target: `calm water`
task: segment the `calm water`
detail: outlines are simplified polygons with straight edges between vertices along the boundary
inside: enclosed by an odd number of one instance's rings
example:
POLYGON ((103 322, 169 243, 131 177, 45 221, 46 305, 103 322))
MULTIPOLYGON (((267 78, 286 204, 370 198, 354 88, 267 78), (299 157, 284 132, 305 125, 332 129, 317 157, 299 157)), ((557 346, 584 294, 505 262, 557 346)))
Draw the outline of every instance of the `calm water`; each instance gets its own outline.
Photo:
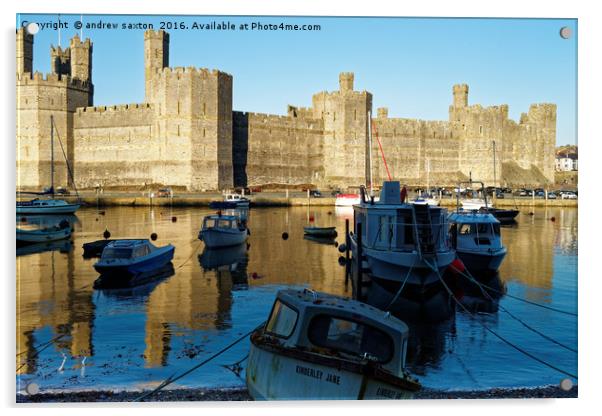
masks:
MULTIPOLYGON (((338 227, 341 242, 346 213, 330 208, 286 208, 252 209, 249 216, 250 237, 248 250, 224 252, 218 259, 234 265, 222 265, 206 253, 201 264, 202 244, 197 238, 202 217, 212 211, 207 209, 121 208, 82 209, 76 214, 72 247, 62 243, 39 253, 23 253, 17 257, 17 381, 19 389, 29 382, 37 383, 41 390, 138 389, 154 386, 172 374, 185 371, 265 320, 277 291, 286 286, 310 287, 317 290, 350 296, 351 288, 344 285, 344 269, 338 265, 339 254, 335 247, 304 240, 302 228, 312 216, 317 225, 338 227), (91 288, 97 275, 92 266, 96 259, 83 259, 82 243, 102 239, 104 229, 110 230, 112 238, 147 237, 154 231, 158 234, 157 245, 172 243, 176 248, 173 262, 175 273, 158 282, 132 290, 100 291, 91 288), (282 232, 289 232, 288 240, 282 240, 282 232), (45 344, 59 335, 64 335, 53 343, 45 344)), ((564 376, 522 355, 488 332, 468 314, 459 312, 453 319, 437 326, 417 329, 413 335, 413 347, 408 359, 408 367, 426 387, 449 389, 470 389, 557 384, 564 376)), ((560 309, 577 313, 577 210, 562 208, 534 209, 533 217, 521 212, 516 226, 503 228, 502 235, 509 252, 499 275, 509 294, 560 309)), ((489 327, 527 351, 573 374, 577 373, 577 355, 533 333, 500 309, 497 313, 478 315, 489 327)), ((577 349, 577 318, 532 306, 505 296, 499 303, 532 327, 570 347, 577 349)), ((209 364, 180 380, 174 387, 235 386, 244 384, 244 371, 238 376, 224 366, 245 358, 250 344, 245 340, 209 364)))

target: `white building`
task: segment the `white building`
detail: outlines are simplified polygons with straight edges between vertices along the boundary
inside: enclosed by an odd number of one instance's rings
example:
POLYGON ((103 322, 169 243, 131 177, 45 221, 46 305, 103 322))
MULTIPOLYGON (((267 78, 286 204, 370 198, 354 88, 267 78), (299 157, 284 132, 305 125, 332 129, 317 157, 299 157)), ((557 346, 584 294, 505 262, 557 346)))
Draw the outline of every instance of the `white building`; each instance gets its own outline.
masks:
POLYGON ((563 156, 556 156, 556 171, 578 171, 578 160, 576 155, 572 154, 570 154, 563 156))

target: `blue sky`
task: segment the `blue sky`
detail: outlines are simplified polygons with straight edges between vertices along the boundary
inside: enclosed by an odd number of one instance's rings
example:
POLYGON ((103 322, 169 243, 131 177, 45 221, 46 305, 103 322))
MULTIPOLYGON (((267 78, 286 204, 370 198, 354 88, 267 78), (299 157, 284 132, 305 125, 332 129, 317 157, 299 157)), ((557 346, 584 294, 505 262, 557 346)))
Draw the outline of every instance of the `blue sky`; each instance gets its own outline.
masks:
MULTIPOLYGON (((238 28, 233 31, 214 31, 187 29, 170 29, 170 66, 195 66, 226 71, 234 76, 234 110, 284 114, 287 104, 309 106, 314 92, 338 89, 338 73, 345 71, 355 72, 355 90, 369 90, 373 95, 373 108, 389 107, 389 116, 447 121, 453 83, 466 83, 470 85, 469 103, 487 105, 509 104, 510 118, 517 120, 531 103, 552 102, 558 105, 557 144, 575 144, 577 140, 576 108, 577 88, 577 20, 534 19, 349 18, 287 17, 163 16, 83 15, 83 22, 152 23, 157 30, 161 21, 192 26, 192 23, 231 22, 238 28), (320 31, 239 31, 240 24, 254 22, 265 24, 319 24, 320 31), (571 27, 573 35, 568 41, 558 35, 562 26, 571 27)), ((93 80, 95 87, 94 105, 105 105, 142 102, 144 98, 144 75, 143 30, 83 29, 83 35, 94 43, 93 80)), ((43 28, 34 39, 34 69, 49 73, 49 48, 58 43, 58 31, 43 28)), ((61 20, 69 23, 69 29, 61 30, 62 46, 67 46, 69 38, 78 32, 72 24, 80 19, 80 15, 62 15, 61 20)), ((17 21, 57 22, 57 15, 23 15, 17 15, 17 21)))

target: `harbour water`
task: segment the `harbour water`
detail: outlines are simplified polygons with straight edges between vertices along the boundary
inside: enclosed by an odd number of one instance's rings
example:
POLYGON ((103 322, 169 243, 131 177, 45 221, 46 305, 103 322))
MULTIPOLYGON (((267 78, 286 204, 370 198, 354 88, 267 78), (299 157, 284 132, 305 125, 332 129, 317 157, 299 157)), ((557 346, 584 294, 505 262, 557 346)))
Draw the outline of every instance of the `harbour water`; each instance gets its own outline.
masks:
MULTIPOLYGON (((116 207, 103 209, 83 208, 71 219, 74 224, 73 243, 49 245, 40 252, 26 248, 17 250, 17 389, 22 390, 27 383, 35 382, 41 391, 92 390, 135 390, 151 388, 170 376, 185 371, 260 324, 267 317, 276 292, 283 287, 305 287, 351 297, 351 285, 346 286, 337 247, 303 239, 303 227, 312 221, 319 226, 336 226, 340 234, 336 241, 343 242, 345 218, 352 218, 352 211, 325 207, 251 208, 248 223, 251 232, 247 247, 208 253, 197 238, 203 216, 213 212, 206 208, 116 207), (156 232, 158 246, 170 243, 176 247, 172 273, 149 285, 127 290, 94 290, 93 283, 98 276, 92 267, 96 259, 83 259, 82 243, 101 239, 106 228, 113 238, 146 238, 156 232)), ((447 390, 466 390, 506 387, 556 385, 566 376, 520 353, 483 328, 482 323, 524 350, 570 373, 577 374, 577 353, 566 349, 533 332, 501 309, 495 313, 479 313, 476 318, 459 310, 451 320, 438 325, 413 328, 407 365, 425 387, 447 390)), ((500 279, 508 294, 556 309, 577 313, 577 208, 523 208, 515 226, 503 227, 502 236, 509 252, 500 272, 500 279)), ((571 349, 577 350, 577 318, 503 296, 499 304, 525 323, 571 349)), ((246 358, 249 344, 247 339, 171 387, 219 387, 244 385, 244 369, 238 375, 226 367, 246 358)))

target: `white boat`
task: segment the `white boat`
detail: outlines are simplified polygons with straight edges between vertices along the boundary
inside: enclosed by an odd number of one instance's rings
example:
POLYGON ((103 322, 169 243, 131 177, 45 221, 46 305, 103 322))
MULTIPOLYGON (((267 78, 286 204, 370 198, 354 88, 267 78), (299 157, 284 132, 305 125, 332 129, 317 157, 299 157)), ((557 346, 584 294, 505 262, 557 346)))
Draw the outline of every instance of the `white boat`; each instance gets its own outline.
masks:
POLYGON ((500 222, 491 213, 467 212, 454 212, 449 215, 450 229, 450 240, 458 256, 464 265, 475 278, 487 276, 498 271, 507 253, 507 249, 502 242, 500 227, 500 222))
POLYGON ((228 193, 224 195, 224 202, 229 203, 235 204, 236 207, 249 207, 250 201, 249 199, 239 194, 235 193, 228 193))
POLYGON ((460 201, 461 205, 464 210, 473 211, 477 211, 482 209, 486 209, 488 206, 487 202, 483 199, 479 198, 472 198, 470 199, 465 199, 460 201))
POLYGON ((16 242, 22 244, 31 244, 55 241, 66 239, 71 236, 71 228, 67 222, 61 222, 60 224, 52 227, 37 229, 26 229, 16 228, 16 242))
POLYGON ((408 328, 403 322, 387 313, 360 302, 332 295, 305 290, 279 290, 266 325, 251 334, 251 344, 246 373, 246 382, 249 393, 254 400, 345 400, 408 399, 422 386, 405 371, 405 363, 408 338, 408 328))
POLYGON ((361 199, 359 194, 338 194, 336 197, 335 202, 335 206, 343 207, 356 205, 360 203, 361 199))
MULTIPOLYGON (((390 181, 383 184, 378 202, 363 201, 354 207, 354 233, 349 237, 350 248, 355 260, 361 255, 361 267, 365 269, 371 280, 371 285, 368 291, 367 302, 381 309, 389 310, 407 319, 416 319, 415 312, 425 309, 424 319, 434 321, 445 319, 452 311, 440 281, 444 272, 456 256, 447 236, 447 209, 423 204, 400 203, 400 182, 390 181), (406 298, 419 306, 409 308, 406 298), (361 249, 358 249, 358 242, 361 237, 361 249), (361 226, 361 235, 357 231, 361 226), (423 305, 431 305, 426 309, 423 305)), ((357 260, 353 264, 360 264, 357 260)))
POLYGON ((433 197, 421 195, 421 196, 416 197, 414 200, 408 201, 412 204, 425 205, 435 206, 439 206, 441 202, 437 199, 433 197))
POLYGON ((63 200, 53 199, 39 199, 37 198, 30 201, 20 201, 16 203, 16 214, 26 215, 55 214, 72 214, 80 208, 80 203, 69 203, 63 200))
POLYGON ((246 241, 248 235, 248 231, 246 226, 238 216, 217 214, 206 216, 203 220, 202 228, 197 237, 204 242, 206 247, 213 248, 233 246, 241 244, 246 241))

